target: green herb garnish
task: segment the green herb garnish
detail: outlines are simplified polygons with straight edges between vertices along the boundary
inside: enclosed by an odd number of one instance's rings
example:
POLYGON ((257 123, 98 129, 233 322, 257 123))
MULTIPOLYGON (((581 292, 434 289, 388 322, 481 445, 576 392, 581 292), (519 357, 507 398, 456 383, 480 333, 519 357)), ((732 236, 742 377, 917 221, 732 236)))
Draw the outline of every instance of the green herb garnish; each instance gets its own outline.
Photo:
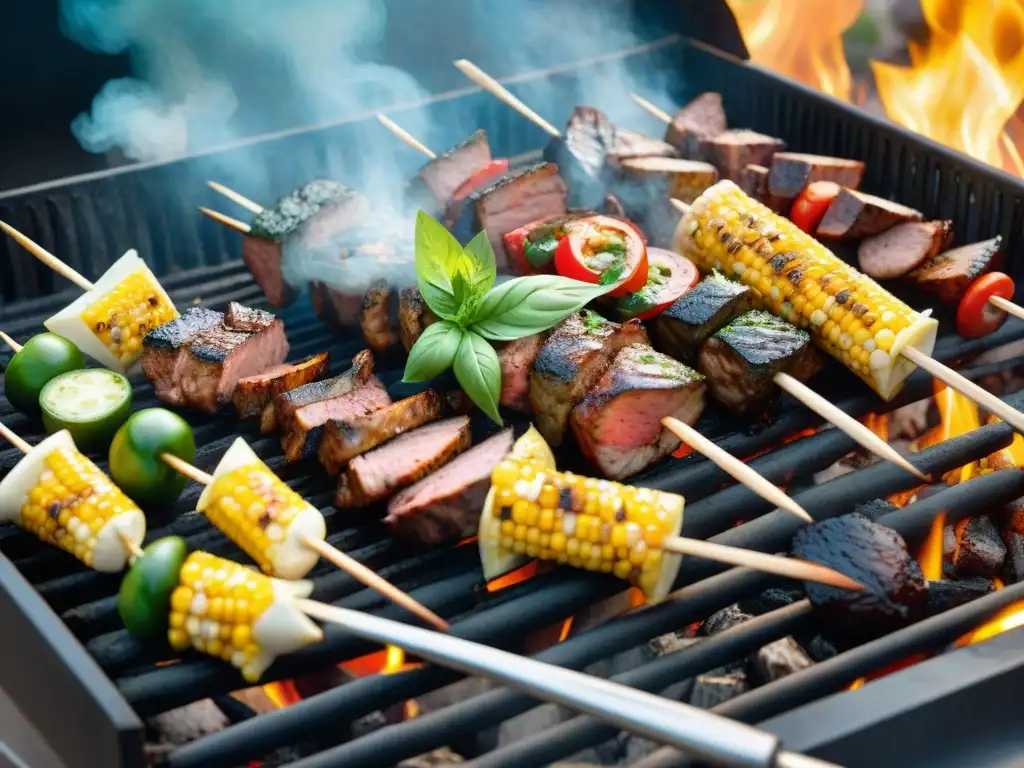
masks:
POLYGON ((549 236, 536 241, 532 241, 528 238, 523 242, 524 254, 529 262, 533 267, 540 268, 547 266, 554 258, 555 251, 559 243, 558 239, 553 234, 549 236))
POLYGON ((618 282, 621 278, 625 271, 626 266, 624 260, 619 259, 611 263, 601 274, 598 280, 598 285, 608 286, 618 282))

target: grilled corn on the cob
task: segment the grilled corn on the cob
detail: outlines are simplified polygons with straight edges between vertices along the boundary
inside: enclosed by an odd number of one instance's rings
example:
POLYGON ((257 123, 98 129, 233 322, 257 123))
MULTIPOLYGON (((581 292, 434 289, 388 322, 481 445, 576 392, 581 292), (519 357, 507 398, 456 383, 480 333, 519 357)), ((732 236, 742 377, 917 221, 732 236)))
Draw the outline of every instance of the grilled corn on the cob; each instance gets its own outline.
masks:
POLYGON ((198 501, 197 509, 239 546, 269 575, 285 579, 296 579, 305 576, 320 557, 303 542, 306 537, 322 540, 326 534, 326 525, 322 514, 285 484, 264 464, 243 439, 239 438, 233 443, 216 468, 213 482, 205 490, 198 501))
POLYGON ((178 313, 171 300, 149 268, 134 250, 130 250, 111 266, 89 291, 44 323, 47 329, 72 341, 86 354, 113 370, 128 371, 141 356, 143 339, 149 331, 178 317, 178 313))
POLYGON ((682 526, 684 499, 678 495, 559 472, 554 467, 554 462, 537 451, 523 449, 523 441, 540 439, 532 428, 492 473, 492 485, 480 520, 479 539, 485 578, 493 578, 520 564, 526 558, 537 558, 616 575, 639 587, 651 603, 663 599, 671 588, 680 565, 680 556, 660 548, 665 537, 678 535, 682 526))
POLYGON ((926 314, 919 313, 842 260, 808 234, 741 191, 733 182, 723 180, 705 191, 679 223, 672 246, 707 271, 717 269, 751 287, 763 308, 809 332, 817 345, 844 364, 887 400, 896 394, 914 367, 899 351, 910 346, 930 355, 936 339, 937 321, 926 314))
POLYGON ((77 450, 70 433, 62 430, 41 443, 23 458, 0 483, 0 521, 11 521, 43 540, 72 554, 89 567, 101 572, 118 572, 126 566, 131 553, 121 537, 125 536, 137 545, 143 540, 147 528, 144 513, 92 462, 77 450))
POLYGON ((256 683, 277 656, 289 653, 322 639, 322 631, 294 605, 293 598, 309 596, 313 586, 310 581, 283 581, 265 576, 254 570, 205 552, 197 551, 189 555, 180 571, 178 584, 171 596, 168 639, 173 649, 181 651, 191 648, 229 662, 240 670, 247 682, 256 683))

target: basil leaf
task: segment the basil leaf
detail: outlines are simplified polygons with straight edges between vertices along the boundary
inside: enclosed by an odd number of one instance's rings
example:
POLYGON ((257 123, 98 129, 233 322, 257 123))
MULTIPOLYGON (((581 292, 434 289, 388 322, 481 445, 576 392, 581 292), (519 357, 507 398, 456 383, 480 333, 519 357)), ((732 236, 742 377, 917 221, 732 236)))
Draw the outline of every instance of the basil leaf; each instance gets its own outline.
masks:
POLYGON ((417 214, 415 238, 415 265, 420 292, 428 305, 441 318, 450 319, 458 312, 459 303, 455 297, 453 279, 458 273, 471 274, 472 270, 471 261, 455 238, 438 222, 422 211, 417 214))
POLYGON ((464 251, 472 266, 472 271, 469 277, 469 282, 472 286, 475 296, 482 297, 493 286, 497 273, 494 250, 487 235, 486 231, 481 231, 465 246, 464 251))
POLYGON ((501 370, 497 353, 488 341, 470 330, 463 333, 454 362, 454 373, 461 387, 479 408, 501 427, 503 423, 498 411, 498 404, 501 388, 501 370))
POLYGON ((452 367, 464 332, 461 328, 446 320, 441 320, 431 325, 423 332, 410 351, 402 380, 407 383, 418 382, 432 379, 452 367))
POLYGON ((513 340, 549 329, 573 312, 609 291, 611 287, 589 284, 556 275, 538 275, 512 279, 490 290, 478 307, 474 323, 469 329, 488 339, 502 341, 513 340))

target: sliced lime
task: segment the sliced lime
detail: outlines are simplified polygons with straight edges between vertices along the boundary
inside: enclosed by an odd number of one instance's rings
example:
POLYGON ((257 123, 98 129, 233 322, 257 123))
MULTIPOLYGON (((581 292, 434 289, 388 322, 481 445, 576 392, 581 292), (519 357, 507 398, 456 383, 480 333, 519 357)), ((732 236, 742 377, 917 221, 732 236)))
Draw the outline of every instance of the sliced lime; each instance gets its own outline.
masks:
POLYGON ((50 434, 65 429, 69 431, 80 449, 92 450, 106 447, 117 430, 131 414, 132 390, 128 380, 121 374, 103 369, 87 369, 66 373, 51 380, 43 389, 40 395, 40 404, 43 424, 50 434))

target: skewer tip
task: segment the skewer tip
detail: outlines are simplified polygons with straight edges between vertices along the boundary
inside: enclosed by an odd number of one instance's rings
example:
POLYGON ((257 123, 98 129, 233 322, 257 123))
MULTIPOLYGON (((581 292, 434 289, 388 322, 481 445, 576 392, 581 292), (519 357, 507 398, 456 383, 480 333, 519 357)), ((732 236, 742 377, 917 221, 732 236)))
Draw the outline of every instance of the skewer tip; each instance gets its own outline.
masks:
POLYGON ((234 230, 247 235, 251 230, 250 225, 211 209, 200 206, 198 210, 209 218, 234 230))
POLYGON ((670 198, 670 201, 673 207, 683 215, 686 215, 690 210, 690 206, 682 201, 676 198, 670 198))
POLYGON ((0 339, 15 353, 20 352, 23 346, 19 344, 11 337, 4 332, 0 330, 0 339))

